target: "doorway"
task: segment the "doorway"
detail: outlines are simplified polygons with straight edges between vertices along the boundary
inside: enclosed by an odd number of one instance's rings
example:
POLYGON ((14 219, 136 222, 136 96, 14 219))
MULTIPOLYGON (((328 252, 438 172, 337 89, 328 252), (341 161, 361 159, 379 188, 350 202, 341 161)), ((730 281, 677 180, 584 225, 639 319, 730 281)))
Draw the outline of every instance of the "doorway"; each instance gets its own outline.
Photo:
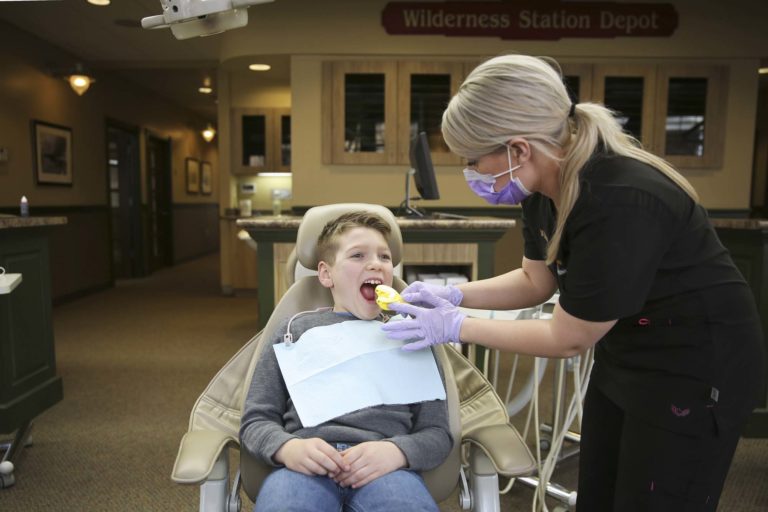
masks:
POLYGON ((125 125, 113 120, 107 120, 107 169, 108 199, 110 210, 111 246, 113 279, 142 277, 147 274, 143 259, 143 246, 141 222, 139 132, 138 128, 125 125))
POLYGON ((148 132, 146 141, 149 218, 149 231, 148 235, 150 249, 149 258, 150 271, 154 272, 159 269, 173 264, 173 233, 172 200, 171 161, 171 142, 169 138, 161 138, 148 132))
MULTIPOLYGON (((760 73, 759 78, 759 86, 754 148, 752 183, 752 200, 751 204, 752 216, 764 218, 768 215, 768 73, 760 73)), ((763 65, 768 64, 768 59, 763 59, 763 65)))

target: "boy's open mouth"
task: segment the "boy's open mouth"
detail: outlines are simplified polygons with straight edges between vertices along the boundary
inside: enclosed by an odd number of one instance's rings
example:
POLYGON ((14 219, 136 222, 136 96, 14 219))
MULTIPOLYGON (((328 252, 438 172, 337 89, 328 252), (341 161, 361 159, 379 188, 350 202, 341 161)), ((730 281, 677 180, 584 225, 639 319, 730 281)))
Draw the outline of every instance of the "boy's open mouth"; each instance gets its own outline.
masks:
POLYGON ((376 296, 375 291, 376 286, 383 283, 380 279, 366 279, 360 287, 360 291, 363 297, 368 301, 375 301, 376 296))

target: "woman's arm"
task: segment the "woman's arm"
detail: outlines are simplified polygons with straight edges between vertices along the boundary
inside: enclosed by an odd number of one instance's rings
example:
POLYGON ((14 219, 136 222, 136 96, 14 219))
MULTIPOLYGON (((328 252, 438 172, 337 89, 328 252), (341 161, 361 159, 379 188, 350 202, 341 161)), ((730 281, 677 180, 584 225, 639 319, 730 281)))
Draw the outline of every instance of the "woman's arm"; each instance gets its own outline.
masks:
POLYGON ((551 320, 516 320, 508 321, 467 318, 461 323, 460 338, 462 342, 472 342, 489 348, 542 357, 571 357, 580 353, 597 343, 615 324, 617 320, 598 322, 582 320, 568 313, 557 303, 551 320))
POLYGON ((521 268, 512 271, 492 278, 462 284, 457 286, 464 295, 461 306, 471 308, 501 310, 521 309, 538 305, 550 298, 557 288, 556 280, 543 260, 531 260, 524 257, 521 268))

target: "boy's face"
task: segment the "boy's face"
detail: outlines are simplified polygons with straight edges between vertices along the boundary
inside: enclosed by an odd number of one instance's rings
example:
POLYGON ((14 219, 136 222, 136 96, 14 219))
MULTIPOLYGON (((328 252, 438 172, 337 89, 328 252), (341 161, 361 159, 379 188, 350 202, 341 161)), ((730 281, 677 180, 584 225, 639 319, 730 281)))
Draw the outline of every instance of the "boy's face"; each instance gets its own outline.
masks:
POLYGON ((351 313, 359 319, 371 320, 377 317, 381 311, 375 301, 375 285, 384 284, 391 286, 393 277, 393 267, 390 249, 383 235, 375 230, 363 227, 354 227, 338 237, 338 247, 333 265, 321 260, 318 266, 319 279, 324 286, 330 289, 334 299, 334 311, 351 313))

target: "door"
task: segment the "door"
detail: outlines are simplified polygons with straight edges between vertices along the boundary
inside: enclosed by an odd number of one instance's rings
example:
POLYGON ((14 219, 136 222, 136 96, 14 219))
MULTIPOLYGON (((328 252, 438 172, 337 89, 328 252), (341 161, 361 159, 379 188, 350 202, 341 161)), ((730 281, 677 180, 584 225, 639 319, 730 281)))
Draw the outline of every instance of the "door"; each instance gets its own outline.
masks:
POLYGON ((140 197, 139 133, 137 128, 127 126, 115 121, 107 121, 107 178, 110 212, 112 261, 114 278, 132 278, 146 275, 146 269, 143 260, 143 244, 141 224, 140 197))
POLYGON ((149 232, 148 236, 150 249, 149 260, 150 271, 173 265, 173 237, 172 218, 171 141, 148 133, 146 142, 147 150, 147 168, 148 190, 149 220, 149 232))

